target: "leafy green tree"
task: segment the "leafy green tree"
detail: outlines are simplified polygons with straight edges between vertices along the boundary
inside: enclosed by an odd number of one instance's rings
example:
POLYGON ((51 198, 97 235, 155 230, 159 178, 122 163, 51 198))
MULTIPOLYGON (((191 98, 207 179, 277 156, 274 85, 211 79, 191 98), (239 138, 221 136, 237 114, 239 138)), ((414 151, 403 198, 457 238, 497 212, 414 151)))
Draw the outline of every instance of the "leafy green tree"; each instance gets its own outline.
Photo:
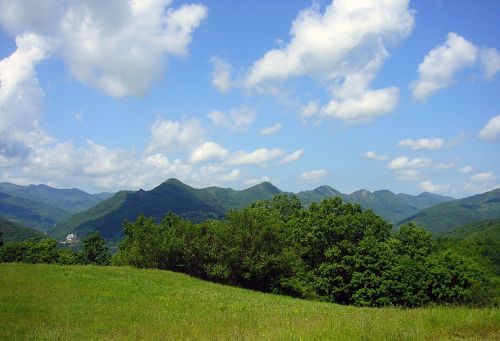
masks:
POLYGON ((105 244, 105 242, 98 232, 93 232, 86 237, 82 242, 82 250, 80 256, 83 264, 106 265, 110 265, 110 254, 109 250, 105 244))
POLYGON ((3 232, 0 231, 0 246, 1 248, 4 244, 3 236, 3 232))

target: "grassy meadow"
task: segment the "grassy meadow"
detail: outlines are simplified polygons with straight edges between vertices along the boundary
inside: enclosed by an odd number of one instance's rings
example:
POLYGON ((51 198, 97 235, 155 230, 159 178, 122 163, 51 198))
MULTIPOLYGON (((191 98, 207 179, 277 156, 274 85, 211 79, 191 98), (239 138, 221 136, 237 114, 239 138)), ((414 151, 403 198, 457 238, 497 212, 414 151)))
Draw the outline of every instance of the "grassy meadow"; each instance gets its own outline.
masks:
POLYGON ((408 310, 395 308, 361 308, 309 301, 262 293, 210 283, 172 272, 155 270, 141 270, 125 267, 70 266, 14 264, 0 264, 0 340, 91 340, 133 340, 142 339, 161 340, 203 339, 220 340, 230 339, 249 340, 318 340, 322 339, 339 340, 368 339, 378 340, 487 339, 500 340, 500 309, 476 309, 457 307, 433 307, 408 310))

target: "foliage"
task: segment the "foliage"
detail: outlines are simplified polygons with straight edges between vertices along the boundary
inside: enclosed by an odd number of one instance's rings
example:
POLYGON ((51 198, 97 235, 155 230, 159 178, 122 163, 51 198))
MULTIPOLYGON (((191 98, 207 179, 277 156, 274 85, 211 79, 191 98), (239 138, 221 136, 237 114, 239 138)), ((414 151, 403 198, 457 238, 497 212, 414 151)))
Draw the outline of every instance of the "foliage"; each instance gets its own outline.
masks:
POLYGON ((340 198, 327 199, 318 204, 313 203, 305 210, 296 196, 280 194, 267 201, 259 201, 244 209, 231 211, 224 221, 210 221, 194 224, 170 212, 159 224, 152 218, 141 216, 133 223, 127 222, 124 227, 125 236, 114 264, 128 264, 142 268, 154 268, 180 271, 200 278, 247 288, 339 303, 366 306, 384 306, 391 305, 415 307, 431 303, 468 304, 487 304, 491 295, 486 292, 490 286, 488 278, 475 262, 447 250, 436 252, 430 233, 413 224, 403 225, 396 234, 391 235, 392 226, 369 210, 364 210, 358 205, 343 202, 340 198))
POLYGON ((6 242, 16 241, 20 241, 32 238, 39 239, 47 238, 42 232, 29 228, 5 219, 0 218, 0 231, 3 235, 3 240, 6 242))
POLYGON ((82 242, 83 247, 80 256, 82 264, 105 265, 110 265, 110 253, 108 248, 106 247, 104 239, 100 236, 98 232, 93 232, 86 237, 82 242))

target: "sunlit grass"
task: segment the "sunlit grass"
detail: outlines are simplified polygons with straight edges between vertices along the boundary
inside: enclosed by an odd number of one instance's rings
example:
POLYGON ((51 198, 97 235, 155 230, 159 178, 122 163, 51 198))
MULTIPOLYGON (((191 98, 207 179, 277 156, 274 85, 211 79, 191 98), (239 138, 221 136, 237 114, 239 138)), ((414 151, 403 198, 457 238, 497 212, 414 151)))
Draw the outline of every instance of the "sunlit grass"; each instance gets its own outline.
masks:
POLYGON ((437 307, 409 310, 390 308, 381 309, 349 307, 266 294, 206 282, 180 274, 165 271, 141 270, 124 267, 63 266, 12 264, 0 264, 0 340, 31 339, 94 339, 134 340, 141 339, 161 340, 198 339, 284 339, 326 339, 341 340, 364 339, 396 340, 407 339, 500 339, 500 309, 474 309, 458 307, 437 307))

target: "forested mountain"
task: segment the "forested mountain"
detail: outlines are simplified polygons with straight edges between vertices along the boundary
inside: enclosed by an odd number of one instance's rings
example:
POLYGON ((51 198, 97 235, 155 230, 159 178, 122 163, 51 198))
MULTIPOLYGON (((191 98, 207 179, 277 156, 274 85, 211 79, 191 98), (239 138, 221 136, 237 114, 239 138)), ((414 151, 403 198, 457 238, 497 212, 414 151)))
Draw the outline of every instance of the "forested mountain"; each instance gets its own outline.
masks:
POLYGON ((40 230, 47 230, 53 228, 56 223, 65 219, 71 215, 71 212, 63 209, 51 206, 43 202, 33 200, 19 197, 4 193, 0 193, 0 217, 6 219, 19 223, 26 226, 40 230))
POLYGON ((450 231, 454 228, 462 225, 490 219, 496 219, 500 218, 500 188, 488 192, 461 199, 443 203, 427 208, 413 216, 401 221, 399 225, 412 221, 418 225, 424 227, 430 231, 436 236, 450 231))
POLYGON ((93 195, 76 188, 70 189, 58 189, 45 185, 34 185, 22 186, 4 182, 0 184, 0 217, 12 221, 17 222, 28 227, 44 231, 51 229, 56 223, 66 219, 73 214, 79 212, 86 210, 96 205, 103 200, 113 195, 112 193, 101 193, 93 195))
MULTIPOLYGON (((168 212, 173 212, 191 221, 198 222, 208 219, 222 219, 229 210, 242 208, 258 200, 270 199, 276 194, 283 192, 267 181, 243 190, 235 190, 226 188, 212 187, 196 189, 187 185, 176 179, 170 179, 149 191, 140 190, 136 191, 120 192, 96 206, 86 211, 74 215, 65 221, 57 224, 50 233, 57 238, 61 238, 66 234, 72 232, 83 235, 91 231, 97 230, 109 241, 119 240, 123 235, 122 226, 124 220, 135 220, 138 215, 143 214, 159 220, 168 212)), ((408 198, 418 201, 418 197, 408 195, 402 198, 389 191, 378 191, 371 193, 365 190, 355 192, 351 195, 343 194, 328 186, 322 186, 313 190, 300 192, 296 195, 306 207, 313 202, 318 202, 326 198, 339 196, 345 201, 360 204, 364 207, 373 209, 375 213, 394 223, 420 211, 407 203, 408 198)), ((440 201, 449 199, 438 195, 427 195, 419 201, 440 201)))
POLYGON ((101 193, 93 195, 76 188, 68 189, 57 189, 43 184, 37 185, 20 186, 9 183, 0 183, 0 193, 8 194, 17 197, 41 202, 56 208, 62 209, 72 213, 80 212, 96 205, 101 201, 110 197, 113 193, 101 193))
POLYGON ((57 225, 51 234, 59 239, 67 233, 72 232, 84 235, 91 231, 99 231, 103 237, 109 240, 119 240, 123 235, 122 226, 124 220, 135 220, 138 215, 143 214, 159 220, 168 212, 172 212, 197 223, 207 219, 222 219, 228 210, 244 207, 257 200, 270 199, 275 194, 282 192, 268 182, 262 183, 241 191, 215 187, 196 189, 185 184, 175 179, 170 179, 149 191, 140 190, 134 192, 128 191, 120 192, 96 206, 86 211, 76 214, 69 219, 57 225))
POLYGON ((422 209, 443 202, 453 200, 453 198, 429 193, 423 193, 417 196, 405 194, 396 194, 387 190, 380 190, 373 192, 364 189, 348 194, 344 194, 328 186, 322 186, 310 191, 298 192, 297 195, 301 201, 306 206, 313 202, 318 202, 328 197, 336 196, 340 197, 345 201, 359 204, 363 207, 372 209, 375 213, 392 223, 397 223, 402 220, 417 213, 422 209))
POLYGON ((46 237, 42 232, 26 227, 8 220, 2 219, 0 217, 0 227, 1 239, 6 242, 13 242, 25 240, 30 238, 34 238, 39 239, 46 237))

